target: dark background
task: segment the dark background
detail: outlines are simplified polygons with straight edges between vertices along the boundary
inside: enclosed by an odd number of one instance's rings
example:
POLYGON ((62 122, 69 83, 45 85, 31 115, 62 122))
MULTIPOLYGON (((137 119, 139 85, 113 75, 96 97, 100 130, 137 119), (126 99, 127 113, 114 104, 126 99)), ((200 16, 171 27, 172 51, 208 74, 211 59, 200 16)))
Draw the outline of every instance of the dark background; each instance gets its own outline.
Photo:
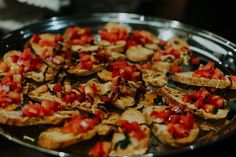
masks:
MULTIPOLYGON (((70 6, 61 9, 59 13, 49 12, 48 11, 42 19, 45 19, 54 16, 62 16, 73 15, 82 13, 101 12, 129 12, 175 20, 197 27, 210 31, 219 35, 235 43, 236 43, 236 30, 235 32, 236 25, 235 8, 232 1, 224 0, 226 1, 196 0, 136 0, 132 0, 130 1, 126 0, 83 0, 75 1, 77 0, 72 0, 70 6), (100 3, 96 2, 100 1, 100 3)), ((216 154, 220 156, 234 156, 234 150, 236 147, 236 136, 234 135, 226 139, 215 144, 193 151, 184 154, 180 154, 177 156, 201 156, 212 155, 216 154)), ((12 156, 17 157, 49 157, 49 155, 18 145, 8 141, 7 139, 0 137, 0 157, 8 157, 12 156)), ((3 35, 4 33, 0 31, 0 35, 3 35)))

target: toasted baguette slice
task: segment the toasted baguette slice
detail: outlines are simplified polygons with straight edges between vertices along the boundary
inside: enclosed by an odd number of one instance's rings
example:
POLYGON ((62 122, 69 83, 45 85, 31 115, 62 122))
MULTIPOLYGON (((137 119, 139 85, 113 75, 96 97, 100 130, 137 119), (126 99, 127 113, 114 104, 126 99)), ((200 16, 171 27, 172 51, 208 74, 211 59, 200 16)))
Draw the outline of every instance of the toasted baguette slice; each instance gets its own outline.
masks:
POLYGON ((70 117, 73 113, 77 113, 77 111, 61 111, 57 112, 52 115, 48 116, 36 117, 26 117, 22 116, 22 111, 11 111, 1 110, 0 113, 0 123, 3 124, 15 126, 29 126, 33 125, 46 124, 57 125, 61 123, 70 117))
POLYGON ((131 123, 133 122, 137 122, 142 130, 146 136, 144 138, 140 139, 139 140, 134 137, 132 133, 126 133, 121 129, 123 128, 119 128, 119 132, 116 132, 113 136, 111 143, 112 143, 111 149, 112 149, 109 155, 110 156, 130 156, 141 155, 145 153, 146 153, 147 150, 149 145, 150 129, 145 125, 146 121, 144 115, 139 111, 135 109, 129 109, 122 113, 120 120, 126 120, 131 123), (118 143, 124 140, 128 140, 131 142, 124 148, 120 148, 123 147, 118 144, 118 143))
MULTIPOLYGON (((53 48, 55 47, 51 46, 41 46, 40 44, 36 43, 31 40, 30 39, 29 43, 31 47, 37 55, 39 55, 42 59, 43 57, 44 62, 51 67, 56 70, 59 70, 65 63, 68 64, 70 63, 70 59, 65 59, 60 56, 59 58, 61 59, 58 59, 58 56, 54 57, 52 58, 54 59, 48 59, 43 56, 43 54, 45 51, 45 50, 49 52, 53 52, 54 51, 53 48)), ((51 42, 54 42, 55 36, 55 34, 44 33, 39 35, 40 39, 51 42)))
POLYGON ((97 126, 94 127, 86 132, 78 134, 68 133, 64 133, 59 129, 61 128, 51 128, 41 133, 38 140, 38 145, 45 148, 52 149, 56 149, 68 146, 76 143, 82 141, 87 140, 91 138, 96 135, 97 126))
MULTIPOLYGON (((100 123, 94 126, 85 132, 77 133, 67 133, 63 132, 61 127, 50 128, 47 130, 41 133, 38 140, 38 144, 42 147, 50 149, 56 149, 68 146, 82 141, 90 139, 95 136, 97 132, 101 134, 99 135, 105 135, 114 129, 114 128, 115 127, 107 125, 110 123, 114 123, 117 121, 118 117, 118 115, 114 114, 110 114, 109 116, 100 123)), ((80 124, 81 126, 86 125, 86 121, 81 121, 80 124)))
POLYGON ((161 87, 167 84, 167 81, 168 79, 164 73, 159 72, 155 70, 143 69, 142 72, 142 77, 144 81, 147 86, 151 84, 153 86, 157 87, 161 87))
POLYGON ((206 112, 206 111, 200 108, 199 110, 194 104, 189 103, 185 103, 183 100, 183 96, 188 93, 179 90, 168 87, 162 87, 162 88, 158 90, 158 94, 159 94, 164 97, 164 101, 168 103, 171 103, 180 105, 186 107, 190 109, 194 112, 194 114, 200 117, 207 119, 211 119, 216 120, 226 118, 227 114, 228 114, 229 110, 225 108, 226 109, 218 109, 217 113, 215 114, 206 112))
POLYGON ((225 76, 225 80, 215 79, 208 79, 203 77, 197 78, 199 77, 193 77, 193 72, 183 72, 179 73, 174 73, 173 78, 172 76, 173 81, 174 81, 185 84, 189 85, 200 86, 211 87, 223 89, 229 87, 231 85, 231 81, 226 77, 225 76))
POLYGON ((133 62, 138 62, 147 61, 154 53, 154 51, 143 47, 140 45, 136 46, 133 46, 129 47, 125 53, 127 59, 133 62))
POLYGON ((179 147, 192 143, 197 137, 199 133, 199 129, 196 122, 194 122, 193 127, 189 132, 189 133, 186 137, 178 138, 173 137, 169 131, 168 130, 168 126, 165 124, 163 124, 161 119, 152 117, 151 114, 154 111, 158 111, 162 110, 166 108, 166 106, 151 106, 147 108, 146 109, 144 112, 149 123, 153 125, 152 132, 156 138, 157 138, 163 143, 173 147, 179 147))
POLYGON ((104 66, 101 64, 97 65, 93 65, 92 69, 90 70, 85 69, 81 69, 79 64, 78 64, 74 66, 69 66, 71 67, 67 70, 69 74, 80 76, 86 76, 97 73, 98 72, 104 69, 104 66))

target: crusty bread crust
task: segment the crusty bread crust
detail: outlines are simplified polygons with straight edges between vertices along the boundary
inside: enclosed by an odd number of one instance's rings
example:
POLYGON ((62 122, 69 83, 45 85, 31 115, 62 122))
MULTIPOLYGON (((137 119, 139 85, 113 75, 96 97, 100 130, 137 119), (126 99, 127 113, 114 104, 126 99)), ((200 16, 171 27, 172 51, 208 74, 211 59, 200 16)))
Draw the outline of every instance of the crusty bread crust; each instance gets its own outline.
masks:
POLYGON ((183 102, 182 99, 186 92, 185 92, 175 89, 168 87, 165 86, 160 89, 158 89, 158 94, 159 94, 164 97, 164 101, 168 103, 172 103, 178 105, 180 105, 186 107, 190 109, 194 112, 194 114, 200 117, 207 119, 217 120, 222 119, 226 117, 229 111, 229 110, 225 108, 226 109, 218 109, 218 112, 216 114, 204 112, 206 111, 202 109, 197 109, 194 104, 188 103, 183 102))
POLYGON ((0 113, 0 123, 3 124, 15 126, 29 126, 33 125, 46 124, 57 125, 61 123, 66 119, 70 117, 73 114, 71 113, 76 113, 76 111, 60 111, 49 116, 35 117, 23 117, 22 115, 22 111, 9 111, 1 110, 0 113))
POLYGON ((223 89, 229 87, 231 85, 231 81, 226 77, 225 77, 226 79, 225 80, 215 79, 209 79, 201 77, 200 78, 196 77, 193 77, 193 72, 182 72, 180 73, 174 73, 173 78, 172 76, 173 81, 174 81, 185 84, 189 85, 200 86, 211 87, 223 89))

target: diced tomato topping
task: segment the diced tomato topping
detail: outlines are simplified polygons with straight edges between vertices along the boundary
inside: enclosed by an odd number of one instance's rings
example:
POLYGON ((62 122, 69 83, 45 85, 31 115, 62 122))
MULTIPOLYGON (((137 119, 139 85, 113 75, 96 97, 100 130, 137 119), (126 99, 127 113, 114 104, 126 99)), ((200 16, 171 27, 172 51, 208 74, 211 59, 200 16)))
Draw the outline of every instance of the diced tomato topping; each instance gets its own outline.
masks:
POLYGON ((195 122, 193 117, 191 113, 187 110, 185 110, 177 106, 171 105, 167 107, 167 108, 151 112, 150 116, 154 118, 158 118, 162 119, 163 123, 167 125, 169 133, 175 138, 182 138, 188 136, 189 132, 193 127, 195 122))
POLYGON ((65 123, 62 129, 60 130, 64 133, 76 133, 74 134, 86 132, 89 130, 93 129, 95 125, 96 125, 101 122, 96 118, 96 116, 92 118, 88 118, 84 117, 81 115, 75 114, 77 115, 73 115, 71 119, 65 122, 65 123))
POLYGON ((79 54, 80 58, 80 61, 90 61, 90 55, 86 53, 81 53, 79 54))
POLYGON ((81 69, 85 69, 90 70, 93 68, 93 65, 91 61, 81 61, 79 64, 81 69))
POLYGON ((35 43, 39 43, 39 42, 41 39, 39 34, 34 34, 31 39, 33 43, 34 42, 35 43))
POLYGON ((126 40, 128 37, 128 32, 126 30, 115 28, 114 28, 110 31, 106 30, 108 29, 102 29, 98 31, 100 32, 98 32, 101 38, 101 39, 106 40, 107 40, 113 43, 120 40, 126 40))
POLYGON ((92 148, 89 153, 90 156, 95 157, 106 157, 108 152, 106 152, 104 147, 106 146, 104 146, 105 142, 99 141, 101 142, 96 143, 92 148))
POLYGON ((182 66, 171 66, 170 68, 170 72, 175 73, 183 71, 182 70, 182 66))
POLYGON ((202 107, 205 111, 209 113, 213 113, 216 108, 214 105, 210 104, 204 104, 202 107))
POLYGON ((64 102, 68 103, 72 103, 76 100, 80 101, 79 102, 83 101, 84 97, 83 99, 83 96, 74 92, 68 92, 68 94, 67 92, 63 98, 62 98, 64 102))
POLYGON ((56 83, 53 88, 53 92, 60 92, 62 90, 62 86, 61 83, 56 83))
POLYGON ((20 57, 22 60, 30 60, 32 58, 32 54, 30 48, 25 48, 23 51, 23 52, 20 57))
POLYGON ((63 36, 59 34, 55 34, 54 38, 54 42, 57 43, 60 41, 63 41, 63 36))
POLYGON ((230 76, 230 79, 235 82, 236 82, 236 76, 230 76))
POLYGON ((13 103, 12 100, 12 99, 5 97, 0 97, 0 107, 4 108, 13 103))
POLYGON ((199 64, 200 62, 200 58, 198 57, 195 57, 191 58, 191 63, 194 64, 199 64))
POLYGON ((17 62, 20 57, 17 55, 13 55, 12 57, 11 55, 11 59, 15 64, 17 62))
POLYGON ((39 43, 39 45, 44 46, 56 47, 57 43, 56 43, 53 41, 44 40, 40 40, 39 43))
POLYGON ((43 101, 41 105, 38 103, 34 103, 30 102, 23 107, 22 112, 23 116, 28 117, 34 117, 47 116, 51 115, 56 112, 62 110, 63 110, 63 106, 61 106, 58 102, 46 100, 44 101, 43 101))
POLYGON ((183 125, 176 123, 178 124, 169 124, 168 127, 168 131, 171 133, 174 138, 182 138, 188 136, 189 132, 183 125))
POLYGON ((216 68, 215 69, 215 64, 212 62, 208 62, 207 64, 201 67, 197 70, 194 71, 193 76, 196 77, 202 77, 210 79, 219 79, 224 80, 225 78, 225 77, 223 73, 220 69, 216 68))
POLYGON ((127 66, 127 62, 123 61, 115 61, 117 62, 112 62, 109 68, 110 71, 119 70, 119 69, 123 69, 127 66))
POLYGON ((4 61, 0 63, 0 72, 6 72, 10 69, 9 68, 6 62, 5 63, 4 61))
POLYGON ((65 32, 65 37, 64 35, 65 42, 72 43, 70 44, 75 44, 84 45, 90 43, 93 39, 91 32, 92 34, 92 32, 90 28, 86 28, 74 27, 69 27, 71 28, 67 28, 65 32))
POLYGON ((100 62, 108 62, 109 60, 110 55, 108 53, 106 50, 101 50, 96 53, 96 57, 99 61, 100 62))
MULTIPOLYGON (((184 102, 188 103, 192 103, 198 108, 208 109, 210 107, 205 107, 211 105, 216 108, 223 108, 225 103, 223 98, 219 96, 215 95, 212 95, 209 91, 202 87, 198 90, 197 91, 193 91, 189 94, 184 95, 182 99, 184 102), (207 104, 209 105, 204 105, 207 104)), ((210 111, 209 109, 207 112, 210 111)))
POLYGON ((135 138, 139 140, 141 140, 146 137, 145 133, 142 129, 140 125, 141 124, 139 124, 136 122, 129 122, 126 120, 120 120, 119 122, 120 126, 124 131, 128 133, 132 133, 135 138))

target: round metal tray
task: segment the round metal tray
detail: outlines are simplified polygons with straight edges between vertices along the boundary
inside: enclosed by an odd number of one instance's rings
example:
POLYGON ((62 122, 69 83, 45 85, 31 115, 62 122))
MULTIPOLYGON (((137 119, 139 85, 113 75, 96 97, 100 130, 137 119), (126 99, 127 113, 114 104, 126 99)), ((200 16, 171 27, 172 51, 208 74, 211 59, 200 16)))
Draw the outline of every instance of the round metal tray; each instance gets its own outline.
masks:
MULTIPOLYGON (((216 62, 229 74, 235 74, 236 70, 236 45, 233 43, 219 36, 207 31, 188 26, 179 22, 133 14, 121 13, 95 13, 95 14, 75 16, 73 17, 54 17, 50 19, 33 24, 27 26, 5 35, 0 41, 0 51, 1 55, 10 50, 15 49, 22 49, 25 42, 35 33, 46 33, 44 32, 58 33, 62 32, 65 28, 72 26, 91 27, 94 33, 103 26, 107 22, 119 22, 129 24, 134 29, 143 29, 148 30, 156 34, 161 39, 166 40, 172 37, 180 37, 187 41, 194 55, 203 57, 207 60, 212 60, 216 62)), ((36 143, 23 139, 24 135, 35 138, 36 140, 41 130, 45 130, 48 126, 34 126, 25 128, 23 127, 12 127, 0 125, 0 134, 12 141, 31 148, 54 155, 63 156, 87 156, 87 153, 91 145, 95 143, 96 139, 89 140, 60 150, 50 150, 42 148, 36 145, 36 143)), ((235 103, 231 102, 229 106, 231 110, 229 116, 230 123, 219 131, 206 140, 200 139, 191 145, 176 149, 154 150, 154 148, 150 148, 148 152, 145 156, 166 156, 200 148, 223 139, 233 134, 236 130, 236 120, 235 115, 236 111, 235 103)))

